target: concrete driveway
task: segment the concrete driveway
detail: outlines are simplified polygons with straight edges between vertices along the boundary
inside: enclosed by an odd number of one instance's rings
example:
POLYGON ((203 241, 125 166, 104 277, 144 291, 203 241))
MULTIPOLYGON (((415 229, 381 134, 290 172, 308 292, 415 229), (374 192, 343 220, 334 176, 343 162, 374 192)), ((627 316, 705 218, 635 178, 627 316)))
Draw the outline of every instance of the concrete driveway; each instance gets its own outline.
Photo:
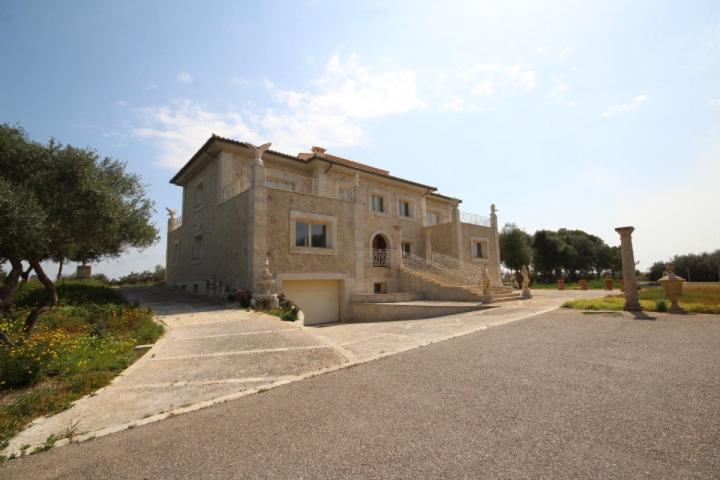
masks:
MULTIPOLYGON (((153 308, 157 319, 167 326, 167 333, 156 345, 108 386, 76 402, 70 409, 51 417, 38 419, 12 440, 4 453, 17 453, 22 445, 39 446, 51 435, 62 437, 72 425, 77 424, 74 440, 80 441, 153 422, 298 380, 478 331, 489 327, 535 316, 554 310, 568 299, 604 295, 600 291, 574 292, 538 291, 534 299, 507 303, 497 308, 429 319, 390 322, 335 324, 323 326, 305 327, 270 316, 233 307, 165 287, 149 287, 122 290, 129 299, 153 308)), ((68 442, 64 438, 57 445, 68 442)))
POLYGON ((720 417, 717 400, 720 396, 720 316, 652 314, 654 321, 639 320, 627 313, 589 315, 562 309, 306 380, 82 444, 68 446, 0 465, 0 479, 196 479, 201 478, 356 479, 717 479, 720 466, 720 417))

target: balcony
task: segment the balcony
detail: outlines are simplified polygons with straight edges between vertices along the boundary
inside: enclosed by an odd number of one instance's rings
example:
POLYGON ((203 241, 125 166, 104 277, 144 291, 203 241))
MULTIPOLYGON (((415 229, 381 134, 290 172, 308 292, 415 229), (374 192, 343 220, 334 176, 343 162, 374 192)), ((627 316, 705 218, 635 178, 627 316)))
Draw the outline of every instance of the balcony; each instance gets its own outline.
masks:
POLYGON ((393 252, 388 249, 377 249, 367 248, 366 253, 367 265, 374 267, 391 267, 393 264, 393 252))
POLYGON ((491 225, 490 217, 462 211, 459 211, 459 219, 461 223, 465 223, 482 226, 490 227, 491 225))

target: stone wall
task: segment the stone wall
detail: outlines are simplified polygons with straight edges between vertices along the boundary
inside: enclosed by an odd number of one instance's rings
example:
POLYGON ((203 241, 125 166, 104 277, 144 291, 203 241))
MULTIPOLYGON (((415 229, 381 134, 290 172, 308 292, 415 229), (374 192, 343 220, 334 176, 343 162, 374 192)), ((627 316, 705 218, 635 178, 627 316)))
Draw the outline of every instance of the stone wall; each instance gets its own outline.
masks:
POLYGON ((168 234, 168 255, 167 272, 168 284, 180 286, 191 292, 206 294, 221 294, 221 290, 250 289, 247 264, 249 192, 246 191, 224 202, 218 203, 218 161, 212 161, 183 189, 183 225, 168 234), (192 259, 193 238, 198 234, 202 235, 202 256, 198 259, 192 259), (202 207, 194 207, 195 187, 203 181, 204 200, 202 207), (180 254, 179 262, 175 263, 173 253, 175 242, 179 242, 180 254))

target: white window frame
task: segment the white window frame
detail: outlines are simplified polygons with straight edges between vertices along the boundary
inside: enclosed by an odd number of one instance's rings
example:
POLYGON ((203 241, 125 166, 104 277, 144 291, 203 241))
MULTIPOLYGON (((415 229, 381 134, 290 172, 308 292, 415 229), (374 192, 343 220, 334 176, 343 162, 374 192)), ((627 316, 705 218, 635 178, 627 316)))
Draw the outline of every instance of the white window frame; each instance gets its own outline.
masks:
POLYGON ((289 220, 290 252, 294 254, 337 255, 337 217, 306 212, 296 211, 291 211, 289 220), (326 247, 296 246, 296 225, 298 222, 312 224, 322 224, 326 225, 326 247))
POLYGON ((438 211, 434 210, 427 210, 426 215, 426 221, 428 226, 440 224, 440 214, 438 211), (435 219, 434 223, 430 221, 430 215, 434 215, 435 219))

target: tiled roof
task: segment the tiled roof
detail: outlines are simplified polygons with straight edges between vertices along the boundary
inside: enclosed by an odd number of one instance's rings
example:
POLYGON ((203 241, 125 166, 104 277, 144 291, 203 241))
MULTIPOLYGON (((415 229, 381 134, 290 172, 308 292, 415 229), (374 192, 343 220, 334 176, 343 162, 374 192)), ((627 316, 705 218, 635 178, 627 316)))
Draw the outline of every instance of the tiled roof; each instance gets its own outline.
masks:
POLYGON ((353 161, 345 158, 330 154, 324 152, 324 148, 322 152, 304 153, 297 154, 299 159, 308 161, 314 158, 317 158, 326 160, 352 168, 369 172, 384 176, 388 176, 390 172, 386 170, 378 168, 358 162, 353 161))
MULTIPOLYGON (((429 189, 431 195, 449 200, 462 201, 456 198, 445 196, 437 193, 437 188, 390 175, 389 171, 326 153, 326 149, 319 147, 313 147, 313 153, 301 153, 295 156, 272 150, 267 150, 268 153, 288 159, 307 163, 314 159, 322 160, 341 165, 354 169, 385 177, 394 180, 429 189)), ((175 184, 181 176, 214 141, 219 141, 248 148, 252 148, 252 144, 247 143, 213 134, 205 143, 178 172, 169 182, 175 184)))

